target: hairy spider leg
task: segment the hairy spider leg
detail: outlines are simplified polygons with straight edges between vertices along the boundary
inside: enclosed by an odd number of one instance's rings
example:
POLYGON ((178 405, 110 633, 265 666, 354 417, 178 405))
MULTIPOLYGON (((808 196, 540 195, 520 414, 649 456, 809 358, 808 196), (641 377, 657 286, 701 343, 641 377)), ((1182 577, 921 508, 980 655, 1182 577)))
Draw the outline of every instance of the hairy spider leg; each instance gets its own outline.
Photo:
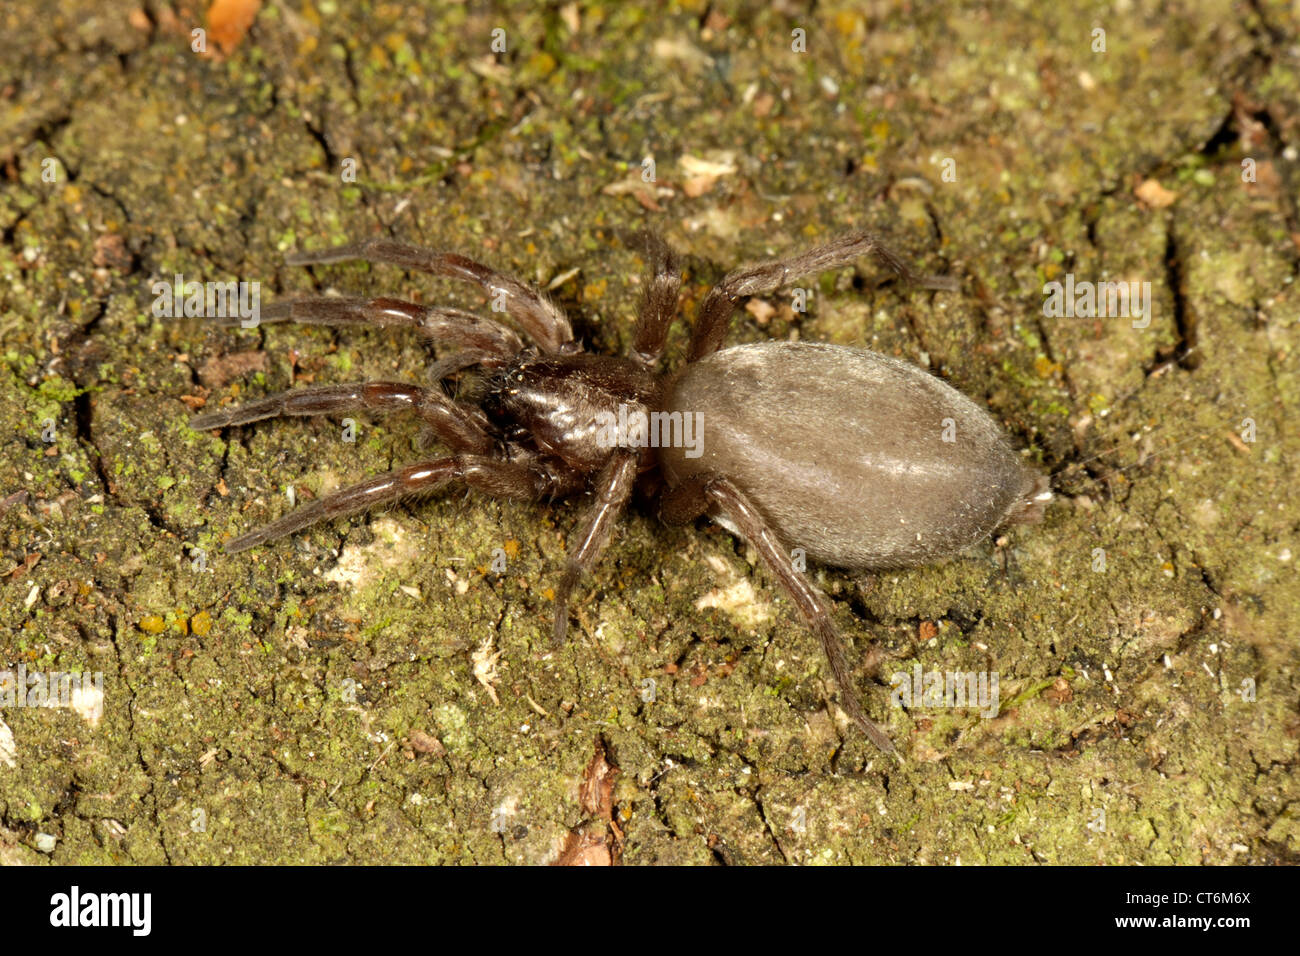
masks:
POLYGON ((518 459, 509 461, 481 455, 454 455, 425 461, 387 472, 340 490, 303 506, 276 520, 226 542, 223 548, 230 553, 237 553, 266 542, 292 534, 317 523, 370 510, 405 499, 437 492, 455 481, 496 496, 535 501, 563 495, 574 487, 573 476, 543 459, 518 459))
POLYGON ((846 712, 876 746, 886 753, 895 753, 895 748, 887 735, 867 717, 854 687, 842 640, 834 623, 828 598, 795 565, 790 553, 758 511, 734 483, 722 476, 696 475, 666 492, 661 500, 661 515, 667 524, 683 524, 714 510, 733 523, 745 539, 756 548, 769 569, 777 578, 821 643, 846 712))
POLYGON ((487 417, 478 407, 457 402, 447 396, 437 386, 429 388, 385 380, 298 388, 274 394, 252 402, 203 414, 192 418, 188 426, 197 431, 235 426, 281 416, 310 416, 357 411, 415 411, 430 427, 436 436, 453 450, 483 454, 491 450, 494 443, 487 417))
POLYGON ((819 273, 843 266, 867 254, 873 254, 894 272, 908 281, 922 288, 956 290, 959 285, 954 277, 925 275, 915 271, 900 258, 881 244, 874 234, 859 231, 842 236, 826 244, 793 256, 735 270, 728 274, 708 292, 699 309, 688 353, 688 361, 692 362, 718 350, 724 341, 730 321, 741 299, 774 291, 800 276, 819 273))
POLYGON ((567 350, 573 338, 570 323, 560 307, 522 282, 457 253, 434 251, 380 237, 371 238, 316 251, 300 251, 285 257, 288 265, 330 264, 356 259, 397 266, 476 284, 495 300, 498 296, 505 311, 542 350, 549 353, 567 350))
POLYGON ((662 354, 670 327, 676 315, 682 278, 679 256, 658 234, 643 232, 634 236, 630 244, 642 251, 647 258, 649 269, 645 291, 638 310, 638 318, 629 357, 646 368, 653 368, 662 354))
POLYGON ((563 641, 568 625, 568 599, 583 573, 595 566, 609 543, 612 532, 628 501, 634 487, 639 465, 639 456, 633 451, 621 450, 612 455, 595 482, 596 498, 588 510, 571 544, 564 571, 556 595, 556 609, 553 628, 553 641, 557 644, 563 641))
MULTIPOLYGON (((484 364, 502 364, 523 349, 523 343, 514 330, 502 324, 459 309, 425 306, 407 301, 384 297, 378 298, 315 296, 276 302, 260 309, 259 323, 293 322, 312 325, 366 327, 398 327, 415 329, 421 336, 435 343, 446 342, 485 355, 484 364)), ((218 324, 226 326, 240 326, 244 320, 235 316, 219 319, 218 324)))

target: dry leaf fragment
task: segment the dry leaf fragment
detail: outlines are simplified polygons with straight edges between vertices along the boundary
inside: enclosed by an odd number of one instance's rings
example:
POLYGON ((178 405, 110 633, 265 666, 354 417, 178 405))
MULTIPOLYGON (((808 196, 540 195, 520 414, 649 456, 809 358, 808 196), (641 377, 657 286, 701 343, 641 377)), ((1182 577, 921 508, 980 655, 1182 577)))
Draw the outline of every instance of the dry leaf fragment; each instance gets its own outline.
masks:
POLYGON ((408 741, 412 749, 420 753, 442 756, 446 754, 446 750, 443 744, 436 737, 419 730, 412 730, 408 735, 408 741))
POLYGON ((594 755, 585 770, 579 789, 579 805, 588 820, 570 832, 553 866, 612 866, 620 851, 622 834, 614 819, 612 795, 618 768, 610 762, 603 742, 597 738, 594 755))
POLYGON ((262 0, 213 0, 207 14, 209 38, 218 46, 224 55, 229 55, 240 43, 255 20, 262 4, 262 0))
POLYGON ((733 175, 737 170, 734 152, 719 152, 714 154, 712 159, 698 157, 688 154, 683 155, 679 161, 685 176, 681 189, 688 197, 695 198, 709 191, 721 177, 733 175))
POLYGON ((1147 179, 1135 188, 1134 193, 1139 201, 1151 208, 1165 208, 1173 204, 1177 197, 1178 193, 1165 189, 1156 179, 1147 179))

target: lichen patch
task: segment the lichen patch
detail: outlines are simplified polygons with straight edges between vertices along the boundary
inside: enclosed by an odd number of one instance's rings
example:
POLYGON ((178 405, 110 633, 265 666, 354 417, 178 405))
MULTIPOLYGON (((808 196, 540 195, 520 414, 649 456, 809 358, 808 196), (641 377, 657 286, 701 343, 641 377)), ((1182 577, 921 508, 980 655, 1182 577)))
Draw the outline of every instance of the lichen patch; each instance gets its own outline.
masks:
POLYGON ((345 546, 335 567, 322 575, 324 580, 360 589, 371 583, 377 570, 408 564, 416 558, 418 548, 400 524, 391 517, 381 516, 370 524, 376 538, 369 544, 345 546))
POLYGON ((722 587, 711 589, 695 602, 696 610, 720 609, 741 627, 752 629, 770 620, 773 616, 771 603, 759 598, 750 580, 737 574, 728 563, 716 556, 710 556, 705 559, 715 573, 724 583, 722 587))

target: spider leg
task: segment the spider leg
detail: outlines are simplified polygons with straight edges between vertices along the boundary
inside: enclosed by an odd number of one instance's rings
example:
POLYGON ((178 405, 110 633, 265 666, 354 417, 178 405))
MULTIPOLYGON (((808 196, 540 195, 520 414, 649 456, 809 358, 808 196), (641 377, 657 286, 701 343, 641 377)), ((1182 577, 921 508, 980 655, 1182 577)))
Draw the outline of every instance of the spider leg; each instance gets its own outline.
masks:
POLYGON ((556 610, 553 628, 553 640, 557 645, 564 639, 568 625, 568 599, 583 573, 591 569, 599 560, 609 542, 613 530, 631 495, 638 471, 639 459, 635 452, 621 449, 612 456, 598 477, 596 498, 583 520, 576 537, 572 540, 563 575, 556 594, 556 610))
POLYGON ((874 255, 899 276, 922 288, 955 290, 959 287, 954 277, 925 275, 917 272, 879 242, 873 234, 859 231, 842 236, 831 242, 790 257, 735 270, 726 275, 706 296, 698 312, 687 361, 695 361, 721 348, 731 317, 742 298, 775 291, 799 276, 818 273, 845 265, 869 253, 874 255))
MULTIPOLYGON (((392 298, 329 297, 317 296, 276 302, 260 309, 259 323, 293 322, 329 326, 369 326, 414 328, 425 338, 437 342, 447 342, 498 358, 497 365, 522 350, 523 345, 517 334, 505 325, 459 309, 431 307, 392 298)), ((243 320, 235 316, 219 320, 219 324, 229 326, 241 325, 243 320)))
POLYGON ((827 658, 846 713, 883 752, 894 753, 895 749, 888 736, 867 717, 854 687, 842 640, 834 623, 828 599, 794 563, 788 549, 784 547, 763 517, 734 484, 724 477, 703 475, 688 480, 665 494, 661 504, 661 513, 667 524, 685 523, 711 510, 716 510, 731 521, 758 551, 768 568, 777 578, 819 640, 827 658))
POLYGON ((630 358, 647 368, 653 368, 662 354, 671 324, 676 314, 681 283, 680 259, 675 251, 658 235, 646 232, 635 237, 633 243, 641 249, 647 258, 650 269, 645 291, 640 305, 630 358))
POLYGON ((401 382, 373 381, 299 388, 274 394, 252 402, 195 416, 189 423, 192 430, 199 431, 242 425, 279 416, 310 416, 356 411, 415 411, 424 419, 438 437, 455 450, 485 454, 494 445, 487 418, 477 407, 459 403, 448 397, 437 388, 428 388, 401 382))
POLYGON ((570 323, 560 308, 535 290, 521 282, 457 253, 433 251, 381 237, 371 238, 316 251, 299 251, 286 257, 286 263, 292 265, 329 264, 358 259, 397 266, 476 284, 495 299, 499 297, 503 308, 545 352, 561 351, 573 338, 570 323))
POLYGON ((479 455, 455 455, 429 460, 384 473, 304 505, 274 521, 226 542, 223 548, 230 553, 237 553, 266 542, 289 535, 320 522, 365 511, 411 497, 435 492, 456 481, 501 497, 537 500, 559 495, 573 485, 571 476, 538 459, 510 461, 479 455))

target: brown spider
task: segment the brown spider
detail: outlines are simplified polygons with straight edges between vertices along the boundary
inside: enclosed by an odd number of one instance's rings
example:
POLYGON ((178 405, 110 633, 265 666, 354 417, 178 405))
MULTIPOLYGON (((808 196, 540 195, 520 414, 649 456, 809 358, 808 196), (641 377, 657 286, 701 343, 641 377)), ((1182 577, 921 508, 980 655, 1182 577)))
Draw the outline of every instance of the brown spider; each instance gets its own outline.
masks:
POLYGON ((630 353, 622 358, 584 353, 561 309, 529 286, 458 254, 431 251, 381 238, 288 257, 289 264, 322 264, 361 259, 468 281, 482 287, 534 343, 526 348, 512 328, 462 311, 385 298, 310 297, 264 308, 263 321, 406 327, 461 350, 433 367, 437 382, 474 365, 488 370, 478 404, 450 398, 441 388, 383 381, 301 388, 193 418, 195 430, 222 428, 276 416, 407 410, 416 412, 451 453, 390 471, 314 501, 224 545, 235 553, 324 521, 441 489, 454 482, 510 498, 547 501, 585 493, 593 497, 571 545, 557 593, 553 638, 562 640, 568 625, 567 600, 582 574, 599 560, 636 485, 658 486, 661 516, 678 525, 708 513, 753 544, 821 640, 848 715, 886 752, 894 747, 862 710, 825 595, 804 574, 797 553, 845 569, 919 564, 953 555, 1008 522, 1034 518, 1049 496, 1041 478, 1022 464, 989 414, 942 381, 915 367, 868 351, 824 344, 767 342, 720 350, 733 313, 742 298, 774 291, 796 277, 837 268, 870 253, 907 280, 927 288, 954 289, 952 279, 918 274, 866 232, 855 232, 796 256, 730 272, 704 297, 693 327, 686 366, 670 374, 655 371, 678 305, 681 276, 678 257, 659 237, 642 233, 636 240, 651 266, 630 353), (685 447, 687 416, 697 416, 707 430, 697 448, 685 447), (621 434, 610 422, 635 423, 621 434))

